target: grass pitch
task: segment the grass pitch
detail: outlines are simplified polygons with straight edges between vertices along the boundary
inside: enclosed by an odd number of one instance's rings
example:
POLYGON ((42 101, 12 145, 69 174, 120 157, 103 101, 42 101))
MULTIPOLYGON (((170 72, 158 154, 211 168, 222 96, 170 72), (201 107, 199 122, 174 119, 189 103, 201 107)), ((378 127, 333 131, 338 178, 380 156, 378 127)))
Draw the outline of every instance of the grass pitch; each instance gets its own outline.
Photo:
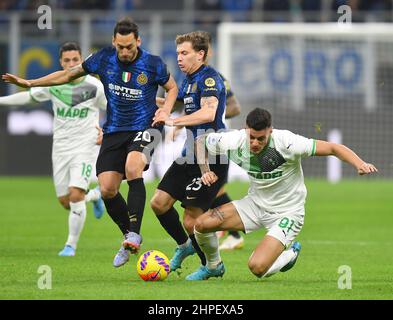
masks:
MULTIPOLYGON (((137 276, 135 265, 138 257, 133 256, 128 264, 118 269, 112 268, 112 260, 121 243, 121 235, 116 226, 107 214, 99 221, 94 218, 90 203, 88 207, 88 215, 75 257, 58 257, 57 253, 63 248, 67 235, 68 214, 57 202, 50 178, 13 178, 2 177, 0 181, 0 299, 168 299, 332 299, 393 299, 393 185, 392 181, 376 181, 365 179, 347 181, 334 185, 321 181, 307 180, 308 190, 305 225, 298 238, 303 247, 296 266, 288 272, 275 275, 267 279, 258 279, 249 272, 247 265, 248 258, 256 245, 265 234, 263 230, 245 236, 245 248, 221 254, 227 271, 223 279, 212 279, 201 282, 185 282, 184 277, 198 267, 197 255, 185 260, 182 275, 171 274, 164 282, 150 283, 144 282, 137 276), (41 265, 48 265, 52 271, 52 290, 38 289, 39 278, 43 275, 38 271, 41 265), (351 267, 352 289, 339 289, 339 268, 344 265, 351 267)), ((161 227, 147 203, 142 229, 144 240, 141 250, 158 249, 171 257, 176 245, 161 227)), ((226 187, 233 199, 238 199, 247 193, 248 183, 232 183, 226 187)), ((147 184, 148 200, 153 195, 156 183, 147 184)), ((121 190, 125 195, 125 187, 121 190)))

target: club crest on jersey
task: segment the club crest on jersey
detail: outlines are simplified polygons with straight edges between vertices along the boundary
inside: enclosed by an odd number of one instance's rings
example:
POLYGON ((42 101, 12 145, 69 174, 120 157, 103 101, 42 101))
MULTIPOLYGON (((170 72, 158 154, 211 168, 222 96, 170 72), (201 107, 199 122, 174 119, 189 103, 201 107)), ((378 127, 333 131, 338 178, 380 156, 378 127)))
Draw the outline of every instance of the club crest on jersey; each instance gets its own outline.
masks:
POLYGON ((142 71, 142 73, 138 75, 137 80, 138 84, 143 85, 147 83, 148 82, 148 78, 142 71))
POLYGON ((131 77, 131 73, 129 72, 123 72, 122 74, 122 78, 123 82, 127 83, 128 82, 130 81, 131 77))
POLYGON ((211 87, 215 85, 215 81, 214 79, 209 77, 209 79, 208 77, 205 81, 205 84, 207 87, 211 87))

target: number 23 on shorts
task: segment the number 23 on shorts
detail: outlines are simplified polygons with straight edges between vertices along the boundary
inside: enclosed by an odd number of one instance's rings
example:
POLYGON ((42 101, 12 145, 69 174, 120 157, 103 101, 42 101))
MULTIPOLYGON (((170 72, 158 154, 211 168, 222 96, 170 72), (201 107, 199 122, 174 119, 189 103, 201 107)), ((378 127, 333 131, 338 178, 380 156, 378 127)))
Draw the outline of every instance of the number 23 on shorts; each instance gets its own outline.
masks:
POLYGON ((202 182, 201 178, 193 178, 192 182, 188 185, 186 186, 186 190, 189 191, 189 190, 198 191, 202 186, 202 182))

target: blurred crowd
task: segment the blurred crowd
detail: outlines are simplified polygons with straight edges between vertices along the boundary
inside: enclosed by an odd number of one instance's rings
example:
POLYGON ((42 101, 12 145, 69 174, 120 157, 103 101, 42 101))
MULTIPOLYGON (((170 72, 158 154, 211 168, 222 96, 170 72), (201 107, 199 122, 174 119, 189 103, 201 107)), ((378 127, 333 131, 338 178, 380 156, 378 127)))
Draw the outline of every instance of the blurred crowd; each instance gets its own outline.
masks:
POLYGON ((341 5, 349 5, 353 10, 368 11, 388 11, 392 10, 392 0, 169 0, 165 1, 159 0, 150 0, 148 1, 138 0, 43 0, 0 0, 0 10, 36 10, 39 5, 49 5, 53 8, 71 10, 85 9, 96 10, 164 10, 182 10, 191 6, 196 10, 233 12, 257 10, 274 11, 290 11, 294 10, 313 11, 317 11, 328 8, 335 11, 341 5))

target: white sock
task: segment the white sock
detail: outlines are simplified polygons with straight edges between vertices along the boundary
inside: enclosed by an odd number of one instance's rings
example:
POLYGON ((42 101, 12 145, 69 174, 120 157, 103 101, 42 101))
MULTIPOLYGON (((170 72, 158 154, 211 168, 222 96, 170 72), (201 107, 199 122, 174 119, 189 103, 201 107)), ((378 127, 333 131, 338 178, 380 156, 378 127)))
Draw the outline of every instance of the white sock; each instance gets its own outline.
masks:
POLYGON ((69 245, 76 249, 78 240, 84 225, 86 217, 86 205, 85 201, 75 202, 77 203, 70 202, 69 225, 69 233, 66 245, 69 245))
POLYGON ((186 242, 180 245, 177 246, 180 248, 184 248, 190 245, 190 243, 192 243, 191 239, 189 237, 186 242))
POLYGON ((100 196, 100 192, 99 189, 91 189, 93 190, 89 190, 89 191, 85 196, 85 201, 87 202, 94 201, 98 200, 100 196))
POLYGON ((292 259, 296 257, 296 254, 292 248, 286 249, 288 250, 283 251, 281 255, 280 255, 269 269, 263 276, 264 277, 268 277, 280 271, 280 269, 290 262, 292 259))
POLYGON ((207 261, 207 265, 206 265, 208 269, 215 269, 217 266, 221 261, 221 259, 219 251, 219 243, 218 238, 216 234, 216 232, 206 233, 200 233, 194 229, 194 231, 195 237, 201 249, 205 255, 207 261))

